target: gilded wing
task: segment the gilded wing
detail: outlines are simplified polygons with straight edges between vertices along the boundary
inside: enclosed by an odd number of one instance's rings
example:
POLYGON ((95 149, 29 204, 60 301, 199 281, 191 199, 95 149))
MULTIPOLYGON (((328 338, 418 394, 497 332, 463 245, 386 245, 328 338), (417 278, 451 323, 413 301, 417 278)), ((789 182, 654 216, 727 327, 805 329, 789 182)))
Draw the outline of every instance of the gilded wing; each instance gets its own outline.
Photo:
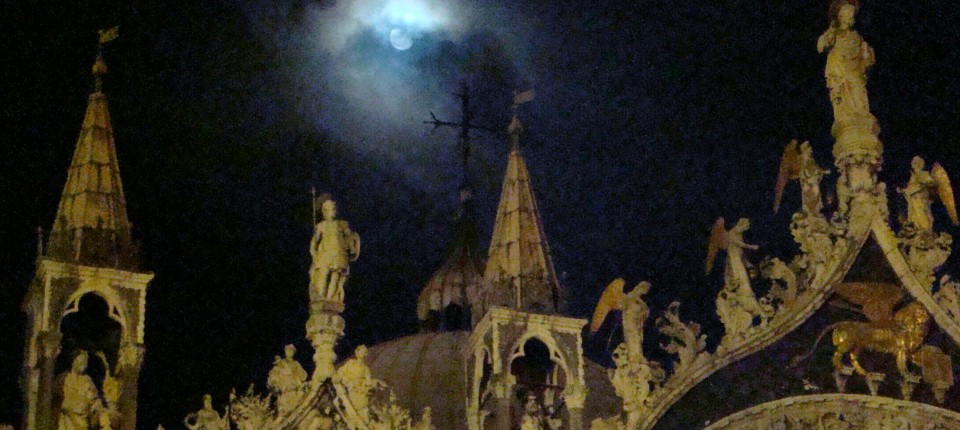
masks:
POLYGON ((626 281, 622 278, 617 278, 608 284, 604 291, 601 295, 592 318, 590 328, 590 333, 595 333, 600 327, 606 318, 607 314, 612 310, 622 310, 623 305, 623 289, 626 281))
POLYGON ((939 198, 946 208, 949 216, 953 225, 960 225, 960 220, 958 216, 953 192, 949 177, 944 168, 938 163, 934 163, 931 169, 931 175, 935 182, 939 198))
POLYGON ((719 217, 712 226, 708 242, 707 257, 705 267, 705 273, 709 274, 711 272, 716 255, 719 250, 727 248, 725 224, 723 217, 719 217))
POLYGON ((790 180, 798 179, 801 167, 799 147, 796 139, 789 142, 785 148, 780 162, 779 171, 775 187, 775 197, 773 210, 776 214, 779 208, 785 187, 790 180))
POLYGON ((849 303, 860 306, 864 315, 871 321, 887 321, 893 318, 893 310, 905 297, 904 291, 896 284, 865 282, 843 282, 834 288, 835 293, 849 303))

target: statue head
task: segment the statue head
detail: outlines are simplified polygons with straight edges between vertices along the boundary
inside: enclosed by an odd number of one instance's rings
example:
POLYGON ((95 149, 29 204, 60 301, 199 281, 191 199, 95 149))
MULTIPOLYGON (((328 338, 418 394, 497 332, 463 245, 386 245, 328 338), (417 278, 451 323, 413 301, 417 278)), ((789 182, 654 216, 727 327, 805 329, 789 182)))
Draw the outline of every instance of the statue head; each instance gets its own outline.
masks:
POLYGON ((536 399, 536 395, 532 393, 528 393, 526 397, 525 408, 526 413, 535 414, 539 410, 536 399))
POLYGON ((323 216, 325 220, 331 220, 335 219, 337 214, 336 205, 335 201, 328 195, 325 195, 325 198, 322 198, 323 202, 322 201, 321 209, 323 216))
POLYGON ((749 219, 745 218, 740 218, 734 227, 734 230, 741 231, 739 232, 745 231, 750 228, 750 223, 749 219))
POLYGON ((212 404, 212 396, 209 394, 205 394, 203 397, 203 409, 206 410, 211 410, 213 409, 212 404))
POLYGON ((916 172, 921 171, 923 170, 925 166, 925 162, 924 161, 921 157, 917 156, 916 156, 912 158, 911 164, 912 170, 916 172))
POLYGON ((80 350, 74 358, 72 363, 71 370, 76 373, 83 373, 86 371, 88 362, 88 355, 86 351, 80 350))
POLYGON ((368 351, 366 346, 364 345, 359 345, 355 350, 355 354, 354 354, 357 359, 363 360, 366 356, 368 351))
POLYGON ((853 26, 855 19, 854 17, 857 10, 856 6, 848 2, 844 2, 837 11, 837 25, 841 28, 845 29, 850 28, 853 26))
POLYGON ((284 349, 285 353, 285 358, 289 359, 293 359, 296 349, 294 345, 292 344, 287 344, 284 349))

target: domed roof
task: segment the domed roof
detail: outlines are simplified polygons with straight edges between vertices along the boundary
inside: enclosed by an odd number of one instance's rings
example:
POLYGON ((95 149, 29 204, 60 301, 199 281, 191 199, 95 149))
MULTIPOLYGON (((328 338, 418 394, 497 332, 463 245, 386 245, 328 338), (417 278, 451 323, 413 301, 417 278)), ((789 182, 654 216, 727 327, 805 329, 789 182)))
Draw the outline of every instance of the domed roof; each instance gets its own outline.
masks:
MULTIPOLYGON (((424 333, 405 337, 370 347, 366 360, 374 377, 387 383, 397 396, 399 404, 409 410, 414 417, 419 417, 425 405, 431 407, 433 422, 437 429, 466 429, 466 390, 461 349, 466 345, 470 332, 464 331, 448 332, 424 333)), ((595 418, 611 416, 620 413, 620 399, 616 396, 603 367, 586 359, 585 372, 585 382, 589 389, 584 410, 584 423, 588 424, 595 418)))
POLYGON ((440 311, 453 303, 466 309, 470 309, 469 296, 471 290, 480 287, 485 260, 479 250, 479 241, 472 202, 469 196, 469 192, 461 191, 460 212, 455 223, 453 239, 447 249, 441 266, 432 276, 422 290, 418 298, 418 319, 425 320, 430 310, 440 311))

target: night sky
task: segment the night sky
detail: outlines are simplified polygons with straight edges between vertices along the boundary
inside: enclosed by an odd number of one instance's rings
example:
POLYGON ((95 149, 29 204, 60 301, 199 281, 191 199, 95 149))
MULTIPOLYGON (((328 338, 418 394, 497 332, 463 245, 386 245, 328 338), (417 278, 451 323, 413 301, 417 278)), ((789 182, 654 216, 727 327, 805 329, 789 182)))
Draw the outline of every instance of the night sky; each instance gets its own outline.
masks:
MULTIPOLYGON (((587 8, 579 2, 470 2, 455 7, 433 0, 254 1, 248 2, 24 2, 0 6, 0 146, 0 421, 20 425, 22 401, 18 380, 22 360, 24 319, 19 307, 34 272, 37 225, 50 229, 92 85, 90 70, 96 49, 96 29, 120 24, 120 37, 104 50, 110 72, 105 81, 128 208, 145 269, 157 273, 148 293, 145 361, 140 380, 139 421, 143 429, 176 428, 207 391, 222 406, 231 388, 244 390, 252 381, 262 388, 273 359, 287 342, 299 345, 298 357, 311 369, 309 344, 303 339, 307 310, 311 186, 334 194, 341 214, 363 238, 363 251, 347 286, 346 334, 339 352, 416 332, 415 300, 440 259, 452 229, 457 186, 462 182, 454 130, 429 131, 429 111, 449 120, 460 116, 453 93, 462 80, 473 87, 479 123, 504 129, 513 90, 535 88, 538 98, 519 110, 526 129, 523 147, 569 315, 587 317, 605 284, 616 277, 653 282, 649 301, 655 317, 673 300, 680 300, 682 317, 701 322, 713 337, 721 334, 713 304, 722 276, 702 274, 707 232, 716 216, 753 218, 747 240, 762 246, 751 258, 773 255, 786 260, 796 252, 788 230, 790 213, 800 207, 798 185, 789 186, 780 213, 770 213, 781 148, 792 138, 810 139, 820 165, 832 167, 831 110, 822 76, 825 58, 815 51, 817 37, 827 27, 827 3, 783 0, 667 1, 610 1, 587 8), (405 32, 413 46, 398 51, 388 39, 393 28, 405 32)), ((960 4, 918 0, 909 2, 865 1, 856 26, 877 53, 868 88, 884 146, 884 171, 894 217, 906 206, 894 190, 907 182, 910 157, 917 154, 941 163, 960 182, 960 50, 960 4)), ((489 238, 509 144, 502 136, 479 133, 469 173, 476 191, 482 239, 489 238)), ((938 227, 958 236, 937 208, 938 227)), ((954 255, 943 270, 959 273, 954 255)))

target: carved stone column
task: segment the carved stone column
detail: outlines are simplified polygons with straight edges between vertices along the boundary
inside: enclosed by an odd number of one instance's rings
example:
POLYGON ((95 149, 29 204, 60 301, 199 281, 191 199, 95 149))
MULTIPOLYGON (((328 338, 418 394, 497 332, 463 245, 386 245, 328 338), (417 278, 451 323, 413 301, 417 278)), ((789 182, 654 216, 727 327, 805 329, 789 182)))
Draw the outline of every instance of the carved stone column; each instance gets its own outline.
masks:
POLYGON ((511 377, 501 377, 491 383, 491 387, 494 395, 495 405, 494 418, 495 430, 511 430, 512 421, 511 410, 511 398, 514 382, 511 377))
POLYGON ((563 393, 564 400, 569 413, 569 419, 568 428, 571 430, 583 430, 582 418, 585 399, 588 392, 587 386, 579 385, 569 385, 563 393))
POLYGON ((121 393, 118 402, 117 408, 121 415, 120 430, 136 430, 136 424, 138 389, 138 380, 145 350, 143 345, 131 342, 127 342, 121 347, 118 368, 119 378, 121 382, 121 393))
POLYGON ((311 304, 311 314, 306 325, 307 337, 315 349, 314 358, 315 368, 312 379, 313 383, 320 383, 333 375, 335 371, 334 365, 336 358, 334 348, 337 341, 343 334, 345 322, 340 315, 343 309, 343 304, 335 302, 322 301, 311 304))
POLYGON ((36 429, 52 429, 57 428, 57 422, 58 412, 53 410, 53 395, 56 388, 54 369, 57 356, 60 351, 62 336, 59 332, 47 332, 39 333, 37 345, 40 349, 39 359, 37 365, 39 369, 38 399, 36 429))

